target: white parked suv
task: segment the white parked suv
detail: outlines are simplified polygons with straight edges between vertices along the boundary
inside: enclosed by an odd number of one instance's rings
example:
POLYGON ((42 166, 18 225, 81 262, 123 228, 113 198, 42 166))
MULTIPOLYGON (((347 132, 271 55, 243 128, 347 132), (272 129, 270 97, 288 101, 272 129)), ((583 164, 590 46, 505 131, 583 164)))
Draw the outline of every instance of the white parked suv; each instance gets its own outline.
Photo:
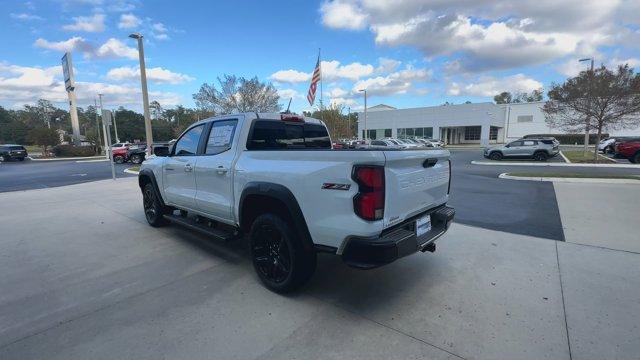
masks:
POLYGON ((446 206, 449 196, 451 170, 448 151, 436 148, 424 149, 331 149, 331 141, 326 128, 319 120, 287 114, 272 113, 268 114, 245 113, 207 119, 191 125, 170 148, 156 149, 156 154, 142 163, 138 183, 142 191, 144 212, 149 225, 159 226, 174 222, 219 239, 229 240, 247 234, 254 267, 261 281, 270 289, 279 292, 292 290, 306 282, 315 271, 317 251, 337 254, 350 266, 367 269, 383 265, 416 251, 435 251, 435 240, 447 231, 454 217, 455 210, 446 206))

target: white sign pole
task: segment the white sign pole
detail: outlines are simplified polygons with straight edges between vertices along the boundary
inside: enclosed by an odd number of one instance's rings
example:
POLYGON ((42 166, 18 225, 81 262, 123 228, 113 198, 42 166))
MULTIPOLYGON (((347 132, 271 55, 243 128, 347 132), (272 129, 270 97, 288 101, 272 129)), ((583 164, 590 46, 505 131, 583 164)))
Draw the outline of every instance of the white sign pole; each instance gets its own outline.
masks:
POLYGON ((62 58, 62 63, 65 86, 68 95, 70 107, 70 113, 73 136, 73 141, 76 146, 80 145, 80 134, 79 123, 76 105, 75 85, 73 71, 72 61, 70 52, 67 52, 62 58))

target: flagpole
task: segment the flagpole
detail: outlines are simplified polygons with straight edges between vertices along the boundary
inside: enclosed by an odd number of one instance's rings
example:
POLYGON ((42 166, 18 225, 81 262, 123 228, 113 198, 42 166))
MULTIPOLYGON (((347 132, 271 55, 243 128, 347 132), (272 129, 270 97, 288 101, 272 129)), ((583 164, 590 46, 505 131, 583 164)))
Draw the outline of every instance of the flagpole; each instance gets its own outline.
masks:
POLYGON ((320 110, 321 120, 324 124, 323 111, 323 75, 321 65, 321 48, 319 48, 318 59, 318 61, 320 69, 320 90, 321 94, 320 99, 320 110))

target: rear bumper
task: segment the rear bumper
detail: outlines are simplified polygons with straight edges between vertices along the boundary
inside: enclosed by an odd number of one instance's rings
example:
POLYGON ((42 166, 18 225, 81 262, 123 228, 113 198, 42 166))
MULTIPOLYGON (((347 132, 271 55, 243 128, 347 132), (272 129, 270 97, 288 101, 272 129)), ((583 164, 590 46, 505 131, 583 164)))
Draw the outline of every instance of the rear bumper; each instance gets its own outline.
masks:
POLYGON ((381 266, 418 251, 435 251, 435 241, 449 229, 455 215, 455 210, 447 206, 441 206, 411 218, 385 231, 379 237, 354 237, 350 238, 342 253, 343 261, 350 266, 362 269, 369 269, 381 266), (432 229, 418 238, 415 232, 415 220, 428 214, 431 218, 432 229))

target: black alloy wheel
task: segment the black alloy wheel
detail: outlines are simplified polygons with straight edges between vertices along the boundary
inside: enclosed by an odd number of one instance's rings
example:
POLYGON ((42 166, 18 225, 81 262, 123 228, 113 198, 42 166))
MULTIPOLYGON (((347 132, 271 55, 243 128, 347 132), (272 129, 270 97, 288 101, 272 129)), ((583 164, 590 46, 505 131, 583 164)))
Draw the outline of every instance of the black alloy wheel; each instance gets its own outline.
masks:
POLYGON ((291 253, 282 233, 271 224, 261 224, 255 234, 256 240, 252 242, 252 248, 253 260, 259 273, 260 277, 266 279, 270 282, 276 284, 281 284, 291 276, 292 265, 291 258, 291 253))
POLYGON ((253 222, 249 234, 249 243, 253 265, 255 270, 265 287, 275 292, 284 293, 292 291, 306 283, 314 273, 316 266, 316 253, 313 247, 305 246, 305 240, 291 224, 291 220, 286 220, 277 214, 267 213, 258 216, 253 222))
POLYGON ((130 159, 133 164, 140 164, 144 161, 143 160, 142 156, 138 154, 135 154, 131 156, 130 159))
POLYGON ((502 155, 500 152, 492 152, 489 157, 491 160, 495 160, 497 161, 501 160, 503 156, 502 155))
POLYGON ((542 152, 539 152, 534 154, 534 160, 539 161, 545 161, 547 160, 547 156, 546 154, 542 152))
POLYGON ((152 226, 157 227, 164 225, 168 222, 163 216, 165 212, 164 209, 164 205, 160 204, 152 184, 149 183, 144 186, 143 191, 143 206, 147 222, 152 226))
POLYGON ((124 157, 120 155, 118 155, 114 157, 114 162, 118 164, 120 164, 124 163, 124 157))

